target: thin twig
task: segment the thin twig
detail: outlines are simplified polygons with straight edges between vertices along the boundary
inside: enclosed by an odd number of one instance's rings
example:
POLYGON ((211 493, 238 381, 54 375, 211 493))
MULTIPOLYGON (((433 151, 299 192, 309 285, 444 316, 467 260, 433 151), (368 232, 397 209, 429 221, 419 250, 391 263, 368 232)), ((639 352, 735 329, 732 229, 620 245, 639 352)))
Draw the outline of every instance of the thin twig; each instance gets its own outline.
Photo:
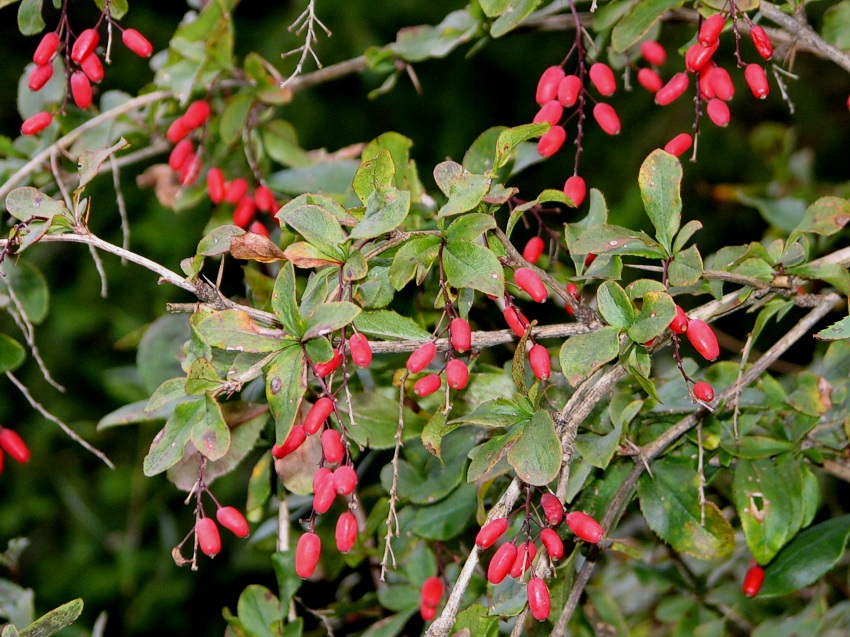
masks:
POLYGON ((287 87, 291 81, 301 74, 304 64, 308 57, 312 57, 318 68, 322 68, 321 62, 313 49, 313 45, 317 42, 316 31, 317 24, 329 38, 332 34, 330 30, 320 21, 315 12, 315 0, 309 0, 307 7, 289 27, 289 31, 294 31, 298 36, 306 29, 304 44, 297 48, 282 54, 281 57, 286 57, 300 51, 301 55, 294 71, 286 80, 281 83, 281 88, 287 87))
MULTIPOLYGON (((120 182, 120 168, 114 154, 109 154, 109 165, 112 171, 113 183, 113 187, 116 194, 116 202, 121 222, 122 236, 122 248, 129 251, 130 230, 127 212, 126 204, 120 182)), ((126 260, 122 260, 122 264, 126 264, 126 260)))

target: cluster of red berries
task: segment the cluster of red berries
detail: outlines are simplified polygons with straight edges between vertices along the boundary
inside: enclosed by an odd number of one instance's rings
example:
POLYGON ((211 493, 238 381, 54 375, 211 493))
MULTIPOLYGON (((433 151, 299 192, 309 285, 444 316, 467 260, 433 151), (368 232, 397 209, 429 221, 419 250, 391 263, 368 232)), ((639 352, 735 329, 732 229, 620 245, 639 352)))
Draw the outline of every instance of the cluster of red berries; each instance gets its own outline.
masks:
MULTIPOLYGON (((708 361, 714 361, 720 353, 718 340, 711 327, 705 322, 699 319, 690 319, 681 307, 676 304, 676 314, 669 326, 675 336, 685 335, 696 350, 708 361)), ((694 384, 692 389, 693 395, 697 400, 707 403, 714 399, 714 390, 710 384, 704 381, 699 381, 694 384)), ((678 348, 678 340, 674 345, 678 348)))
MULTIPOLYGON (((469 323, 461 317, 456 317, 450 322, 449 329, 452 350, 448 354, 449 359, 445 367, 446 382, 449 387, 456 390, 465 389, 469 378, 469 372, 467 364, 461 359, 455 357, 455 353, 465 353, 471 349, 471 329, 469 323)), ((436 354, 436 345, 434 341, 428 341, 412 352, 406 363, 406 368, 409 374, 418 374, 431 364, 436 354)), ((439 390, 442 385, 441 373, 432 372, 421 377, 414 383, 413 390, 414 394, 419 397, 427 396, 439 390)))
POLYGON ((437 610, 444 594, 444 588, 443 581, 437 576, 433 576, 426 579, 423 583, 420 590, 420 613, 424 621, 432 621, 436 616, 437 610))
MULTIPOLYGON (((221 549, 221 538, 216 523, 212 518, 201 515, 197 520, 195 526, 195 532, 197 536, 198 544, 204 554, 210 557, 217 555, 221 549)), ((216 519, 220 525, 232 532, 237 537, 244 538, 248 536, 250 529, 247 521, 240 511, 231 506, 218 506, 216 513, 216 519)))
POLYGON ((22 464, 29 461, 31 454, 26 444, 16 431, 4 427, 0 427, 0 473, 2 473, 4 461, 4 452, 17 462, 22 464))
MULTIPOLYGON (((104 68, 96 49, 101 40, 97 26, 83 30, 70 46, 70 34, 65 36, 65 64, 68 69, 74 69, 67 74, 71 95, 76 106, 85 110, 92 104, 93 98, 92 84, 98 84, 104 77, 104 68)), ((28 77, 28 88, 34 92, 39 91, 52 78, 54 71, 53 59, 62 44, 62 27, 68 23, 63 19, 58 30, 46 33, 42 38, 33 55, 34 68, 28 77)), ((141 57, 150 57, 153 51, 153 45, 140 33, 134 29, 123 29, 111 20, 110 15, 106 13, 107 20, 122 31, 122 41, 127 48, 141 57)), ((34 135, 45 129, 53 121, 53 112, 42 111, 27 119, 21 127, 21 132, 26 135, 34 135)))

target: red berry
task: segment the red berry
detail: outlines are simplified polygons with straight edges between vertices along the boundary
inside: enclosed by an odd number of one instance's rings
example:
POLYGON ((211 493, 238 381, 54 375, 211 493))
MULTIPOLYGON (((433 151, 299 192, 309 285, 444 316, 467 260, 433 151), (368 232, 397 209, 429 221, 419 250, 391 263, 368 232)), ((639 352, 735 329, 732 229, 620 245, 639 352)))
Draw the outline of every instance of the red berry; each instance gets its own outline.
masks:
POLYGON ((551 364, 548 350, 543 346, 539 344, 535 344, 529 351, 529 360, 531 368, 535 376, 541 380, 547 380, 551 374, 551 364))
POLYGON ((304 430, 307 435, 312 435, 319 431, 319 430, 334 410, 334 402, 332 398, 324 396, 316 401, 312 406, 305 417, 303 423, 304 430))
POLYGON ((244 196, 239 202, 235 208, 233 214, 233 224, 241 228, 246 229, 254 219, 256 209, 253 199, 249 196, 244 196))
POLYGON ((425 580, 422 585, 421 592, 421 604, 430 607, 436 607, 440 604, 444 591, 443 581, 437 576, 432 576, 425 580))
POLYGON ((511 568, 510 575, 515 578, 521 577, 524 572, 529 569, 536 556, 537 549, 533 542, 529 541, 520 545, 517 551, 517 555, 511 568))
POLYGON ((344 457, 344 447, 339 432, 333 429, 327 429, 322 433, 321 442, 325 461, 331 464, 338 464, 344 457))
POLYGON ((323 474, 324 477, 317 480, 314 475, 314 481, 316 484, 316 488, 314 492, 313 505, 314 511, 319 514, 324 514, 330 509, 335 499, 337 494, 333 477, 330 475, 323 474))
POLYGON ((60 43, 60 39, 57 33, 53 32, 48 32, 43 37, 36 49, 33 55, 33 61, 40 66, 48 63, 56 52, 60 43))
POLYGON ((5 454, 0 449, 0 474, 2 474, 4 462, 5 454))
POLYGON ((714 44, 707 47, 697 43, 688 48, 685 58, 686 65, 686 69, 691 72, 701 72, 711 60, 719 45, 719 41, 715 41, 714 44))
POLYGON ((664 145, 664 150, 672 155, 679 156, 681 155, 690 148, 692 141, 691 135, 687 133, 681 133, 664 145))
POLYGON ((413 390, 416 395, 420 397, 427 396, 437 391, 440 387, 442 382, 440 377, 437 373, 432 373, 416 381, 413 390))
POLYGON ((190 153, 185 160, 183 165, 180 170, 179 181, 181 185, 190 185, 194 183, 200 173, 202 165, 200 156, 194 153, 190 153))
POLYGON ((487 577, 489 582, 493 584, 498 584, 502 582, 510 571, 516 558, 517 553, 517 549, 515 545, 511 543, 505 543, 499 547, 493 556, 488 567, 487 577))
MULTIPOLYGON (((570 282, 566 286, 566 290, 568 294, 569 294, 578 301, 582 299, 579 289, 575 283, 570 282)), ((587 262, 585 265, 589 265, 587 262)), ((591 263, 593 260, 591 258, 591 263)))
POLYGON ((698 86, 701 98, 704 99, 709 100, 716 97, 716 95, 710 79, 717 66, 714 61, 710 61, 703 69, 700 73, 698 86))
POLYGON ((710 70, 709 80, 708 80, 715 97, 728 102, 734 96, 735 88, 728 71, 721 67, 717 67, 710 70))
POLYGON ((357 475, 353 468, 349 465, 342 465, 333 472, 332 477, 333 483, 337 493, 346 496, 351 494, 354 490, 357 484, 357 475))
POLYGON ((431 621, 436 618, 437 611, 437 607, 430 607, 420 603, 420 615, 424 621, 431 621))
POLYGON ((688 331, 689 320, 684 310, 680 306, 676 305, 676 315, 669 325, 670 329, 676 334, 683 334, 688 331))
POLYGON ((544 71, 539 80, 536 92, 536 101, 541 106, 556 98, 560 81, 565 75, 564 70, 559 66, 551 66, 544 71))
POLYGON ((597 255, 593 253, 588 253, 586 256, 585 261, 584 263, 585 267, 589 267, 597 257, 597 255))
POLYGON ((208 517, 204 517, 197 520, 195 527, 195 531, 198 543, 203 553, 210 557, 214 557, 220 552, 221 546, 221 542, 218 528, 213 519, 208 517))
POLYGON ((262 222, 255 220, 251 224, 248 228, 248 232, 261 235, 267 238, 269 237, 269 233, 265 226, 262 222))
POLYGON ((75 62, 79 63, 94 51, 99 42, 99 33, 94 29, 90 28, 84 30, 75 41, 71 53, 71 59, 75 62))
POLYGON ((604 536, 604 532, 602 528, 594 518, 582 512, 574 511, 566 515, 566 522, 571 531, 578 537, 583 540, 592 543, 597 543, 604 536))
POLYGON ((524 248, 522 254, 524 259, 530 263, 536 264, 545 249, 545 243, 541 237, 536 236, 529 239, 524 248))
POLYGON ((505 518, 495 518, 482 527, 477 534, 475 542, 481 549, 486 549, 493 545, 506 531, 509 521, 505 518))
POLYGON ((347 553, 352 549, 356 541, 358 530, 358 524, 356 518, 349 510, 340 515, 337 521, 335 532, 335 540, 337 548, 341 553, 347 553))
POLYGON ((537 150, 540 155, 544 157, 548 157, 554 155, 562 146, 566 140, 566 130, 561 126, 552 126, 547 132, 543 134, 538 142, 537 150))
POLYGON ((226 506, 218 509, 216 513, 216 518, 221 525, 239 537, 243 538, 248 536, 250 532, 248 522, 239 510, 231 506, 226 506))
POLYGON ((850 109, 850 97, 849 95, 846 104, 849 111, 850 109))
POLYGON ((552 126, 556 126, 559 122, 563 114, 563 106, 556 100, 552 100, 543 105, 533 119, 533 123, 548 123, 552 126))
POLYGON ((657 105, 664 106, 669 104, 677 99, 687 90, 689 83, 688 73, 682 72, 676 74, 661 88, 655 93, 655 101, 657 105))
POLYGON ((80 68, 92 82, 97 83, 103 79, 104 75, 104 71, 102 63, 96 53, 91 53, 80 62, 80 68))
POLYGON ((563 107, 568 108, 574 106, 578 99, 583 87, 582 83, 579 77, 575 75, 568 75, 560 80, 558 87, 557 98, 559 102, 563 107))
POLYGON ((744 73, 745 79, 753 94, 757 99, 765 99, 769 93, 769 88, 767 76, 762 66, 758 64, 748 64, 745 69, 744 73))
POLYGON ((640 52, 643 58, 650 64, 654 66, 661 66, 665 63, 667 54, 663 46, 655 41, 650 40, 642 43, 640 47, 640 52))
POLYGON ((294 425, 283 443, 279 445, 275 444, 272 449, 272 455, 276 458, 280 459, 285 457, 301 446, 306 439, 306 434, 302 425, 294 425))
POLYGON ((642 87, 655 94, 665 84, 658 73, 651 69, 645 67, 638 70, 637 78, 642 87))
POLYGON ((545 528, 541 530, 539 538, 542 544, 546 549, 548 555, 554 560, 558 560, 562 558, 564 554, 564 547, 563 542, 557 533, 552 528, 545 528))
POLYGON ((328 361, 316 363, 314 365, 314 370, 317 377, 322 378, 327 376, 338 368, 342 362, 343 358, 341 353, 339 350, 335 350, 332 358, 328 361))
POLYGON ((529 268, 521 267, 514 271, 514 280, 517 286, 529 295, 535 302, 542 303, 548 298, 548 291, 539 276, 529 268))
POLYGON ((543 510, 545 518, 548 524, 555 526, 559 525, 563 519, 564 515, 564 509, 559 499, 554 495, 550 493, 544 493, 541 497, 541 506, 543 510))
POLYGON ((352 360, 357 367, 361 368, 365 368, 370 365, 372 358, 372 351, 367 337, 360 333, 356 333, 351 336, 349 340, 349 348, 352 360))
POLYGON ((171 142, 176 144, 191 132, 182 117, 179 117, 171 123, 166 133, 166 138, 171 142))
POLYGON ((321 550, 321 541, 315 533, 309 532, 303 534, 299 539, 296 549, 295 558, 295 569, 300 578, 308 578, 312 576, 318 563, 321 550))
POLYGON ((87 109, 92 103, 93 96, 91 84, 88 77, 82 71, 76 71, 71 76, 70 84, 73 98, 76 105, 81 109, 87 109))
POLYGON ((580 207, 586 197, 586 184, 584 179, 576 174, 567 179, 564 185, 563 191, 572 201, 575 207, 580 207))
POLYGON ((551 602, 548 587, 544 580, 535 576, 529 582, 527 586, 527 592, 529 608, 533 617, 539 621, 543 621, 549 618, 551 602))
MULTIPOLYGON (((204 124, 210 115, 211 108, 208 102, 204 100, 198 100, 189 105, 183 117, 187 125, 191 129, 197 128, 204 124)), ((245 187, 245 192, 241 193, 240 198, 247 193, 247 181, 245 187)))
POLYGON ((4 451, 14 460, 19 463, 24 463, 28 462, 31 456, 30 451, 24 441, 16 431, 6 428, 0 428, 0 447, 4 451))
POLYGON ((122 32, 122 41, 126 47, 139 56, 145 58, 150 57, 153 52, 153 45, 138 31, 129 27, 122 32))
POLYGON ((696 350, 708 361, 714 361, 719 355, 719 345, 715 334, 710 326, 702 320, 696 319, 691 319, 688 324, 687 337, 696 350))
POLYGON ((514 307, 512 306, 507 306, 503 312, 503 315, 507 323, 517 336, 521 338, 524 334, 529 323, 525 316, 514 307))
POLYGON ((716 44, 725 24, 725 17, 721 14, 717 13, 712 15, 705 20, 700 28, 698 37, 699 43, 704 47, 708 47, 716 44))
POLYGON ((236 203, 243 199, 247 195, 249 188, 248 181, 241 177, 233 180, 225 185, 224 198, 228 203, 236 203))
POLYGON ((613 95, 616 89, 616 82, 614 74, 611 68, 606 63, 597 62, 590 67, 589 74, 590 79, 594 86, 602 95, 607 96, 613 95))
POLYGON ((183 139, 175 145, 170 154, 168 162, 173 171, 179 171, 182 166, 189 155, 194 153, 194 146, 191 140, 187 139, 183 139))
POLYGON ((771 41, 764 29, 760 26, 757 25, 752 27, 750 34, 752 40, 758 54, 765 60, 770 60, 773 54, 773 49, 771 41))
POLYGON ((446 370, 446 376, 447 384, 453 389, 457 390, 464 389, 468 383, 469 375, 469 371, 466 364, 461 359, 452 359, 447 363, 446 370))
POLYGON ((720 127, 725 127, 729 124, 731 117, 730 109, 725 102, 717 98, 711 98, 706 107, 708 116, 714 124, 720 127))
POLYGON ((428 341, 417 348, 409 357, 406 364, 407 371, 414 374, 420 372, 428 366, 436 355, 436 344, 432 341, 428 341))
POLYGON ((35 92, 40 90, 52 77, 54 70, 53 65, 49 63, 43 65, 37 66, 32 70, 28 79, 28 87, 30 90, 35 92))
MULTIPOLYGON (((225 179, 222 170, 217 167, 212 167, 207 173, 206 179, 209 198, 213 204, 217 204, 224 200, 225 184, 225 179)), ((183 140, 178 145, 184 141, 189 141, 187 140, 183 140)))
POLYGON ((317 469, 313 476, 312 485, 312 490, 314 494, 318 492, 322 484, 325 480, 330 479, 332 485, 332 471, 326 467, 322 467, 317 469))
POLYGON ((714 398, 714 391, 712 387, 709 383, 702 381, 694 383, 693 391, 695 398, 704 402, 711 402, 714 398))
POLYGON ((257 209, 258 209, 264 212, 271 212, 273 213, 277 211, 278 205, 272 192, 268 187, 260 185, 254 190, 254 199, 257 209))
POLYGON ((595 119, 604 132, 610 135, 616 135, 620 133, 621 127, 619 118, 615 110, 610 104, 599 102, 594 106, 593 113, 595 119))
POLYGON ((22 134, 27 135, 33 135, 42 131, 52 123, 53 117, 51 113, 44 111, 36 114, 24 121, 21 127, 22 134))
POLYGON ((762 585, 765 575, 764 569, 757 564, 753 564, 748 570, 745 576, 742 588, 744 594, 748 597, 755 597, 758 593, 762 585))
POLYGON ((457 352, 463 353, 467 351, 471 348, 471 329, 469 323, 463 318, 457 317, 450 322, 450 338, 452 346, 457 352))

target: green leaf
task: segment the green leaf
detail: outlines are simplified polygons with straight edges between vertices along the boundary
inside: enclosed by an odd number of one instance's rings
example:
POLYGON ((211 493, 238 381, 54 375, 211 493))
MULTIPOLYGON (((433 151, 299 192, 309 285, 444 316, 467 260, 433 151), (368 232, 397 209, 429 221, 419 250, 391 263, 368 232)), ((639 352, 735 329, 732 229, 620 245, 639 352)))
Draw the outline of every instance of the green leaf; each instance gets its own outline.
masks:
POLYGON ((13 371, 19 367, 26 359, 26 351, 22 345, 12 338, 5 334, 0 333, 0 373, 4 373, 13 371))
POLYGON ((462 163, 463 167, 471 173, 484 174, 488 174, 494 170, 495 152, 497 139, 500 133, 507 128, 503 126, 496 126, 487 129, 479 135, 468 149, 464 155, 462 163))
POLYGON ((255 99, 256 93, 255 89, 244 89, 233 96, 226 101, 219 122, 219 133, 223 142, 228 145, 234 144, 241 139, 244 130, 248 124, 248 117, 255 99))
POLYGON ((249 521, 257 523, 265 519, 266 511, 266 505, 271 496, 271 479, 273 459, 270 453, 265 453, 258 459, 251 472, 247 489, 246 516, 249 521))
POLYGON ((416 277, 417 283, 421 283, 439 253, 439 248, 442 242, 440 236, 428 235, 413 238, 404 243, 393 258, 389 273, 390 281, 395 289, 400 291, 412 278, 416 277))
POLYGON ((613 281, 606 281, 597 289, 597 305, 602 318, 611 326, 623 329, 631 327, 635 319, 635 309, 626 293, 619 284, 613 281))
POLYGON ((274 173, 267 178, 269 187, 286 194, 293 195, 301 195, 305 193, 321 192, 327 195, 338 195, 343 196, 350 188, 353 177, 360 164, 357 160, 340 160, 338 161, 325 161, 305 166, 294 167, 274 173))
POLYGON ((668 285, 675 287, 684 287, 696 284, 702 275, 703 271, 703 264, 701 256, 695 245, 675 254, 668 267, 668 285))
POLYGON ((850 316, 848 316, 822 330, 815 335, 815 338, 822 340, 831 340, 829 341, 840 340, 850 338, 850 316))
POLYGON ((784 452, 792 450, 794 446, 792 442, 763 436, 746 435, 748 436, 741 437, 737 443, 731 442, 721 444, 721 448, 732 456, 745 459, 755 459, 772 457, 784 452))
POLYGON ((422 538, 438 541, 445 541, 456 537, 472 519, 476 508, 477 488, 474 484, 462 484, 451 495, 432 506, 418 508, 409 528, 410 532, 422 538))
POLYGON ((481 445, 474 448, 469 454, 471 462, 467 472, 467 482, 473 483, 493 469, 507 453, 523 433, 523 424, 517 424, 506 434, 494 436, 481 445))
POLYGON ((192 315, 190 321, 197 332, 210 346, 229 351, 260 353, 266 353, 278 350, 283 347, 280 331, 259 326, 248 314, 241 310, 231 310, 217 311, 202 309, 192 315))
MULTIPOLYGON (((425 448, 434 456, 442 461, 441 453, 442 451, 442 440, 446 433, 447 427, 446 428, 447 418, 445 413, 438 411, 433 415, 424 428, 421 435, 421 440, 425 448)), ((449 430, 455 429, 452 426, 449 430)))
POLYGON ((291 262, 287 262, 282 267, 275 281, 271 301, 272 310, 288 333, 302 340, 306 329, 305 323, 299 311, 296 295, 296 285, 294 267, 291 262))
POLYGON ((264 586, 250 583, 242 592, 237 603, 237 611, 239 620, 247 632, 253 637, 275 637, 279 634, 279 626, 286 614, 286 609, 272 592, 264 586))
POLYGON ((403 316, 392 310, 363 311, 354 319, 354 324, 358 331, 385 340, 426 340, 430 338, 431 334, 420 326, 411 318, 403 316))
POLYGON ((615 358, 619 351, 619 328, 609 326, 592 333, 573 336, 565 341, 560 350, 559 358, 562 371, 570 385, 574 387, 601 366, 615 358))
MULTIPOLYGON (((364 217, 352 230, 350 234, 350 239, 371 239, 387 233, 397 228, 407 216, 410 208, 410 192, 389 187, 384 189, 373 191, 368 199, 364 217)), ((388 151, 383 151, 388 155, 388 151)))
POLYGON ((451 161, 445 161, 435 167, 433 174, 436 182, 441 191, 448 197, 448 201, 442 206, 438 214, 440 218, 459 214, 473 209, 479 204, 490 188, 492 178, 487 175, 469 173, 458 163, 451 161))
POLYGON ((78 159, 78 171, 80 176, 80 180, 78 190, 83 188, 96 177, 101 166, 109 157, 130 146, 130 144, 122 136, 117 143, 110 147, 93 151, 86 151, 81 154, 78 159))
MULTIPOLYGON (((593 466, 602 469, 606 469, 610 463, 613 456, 619 446, 620 440, 622 434, 623 422, 619 422, 608 434, 602 435, 598 435, 594 433, 583 433, 576 436, 575 443, 576 448, 584 459, 593 466)), ((641 401, 635 401, 639 408, 641 401)))
POLYGON ((776 199, 755 197, 746 193, 744 189, 740 188, 735 191, 735 197, 739 202, 757 209, 766 222, 785 232, 790 233, 799 225, 805 213, 806 207, 806 202, 799 198, 788 196, 776 199))
MULTIPOLYGON (((399 405, 397 401, 375 392, 358 392, 351 397, 354 414, 354 425, 350 423, 347 409, 342 410, 341 414, 348 434, 355 443, 375 449, 386 449, 394 447, 399 418, 399 405)), ((404 441, 420 436, 426 422, 423 416, 412 411, 408 406, 403 410, 404 427, 402 437, 404 441)))
POLYGON ((362 161, 352 181, 353 190, 363 204, 366 205, 374 192, 391 188, 396 169, 393 159, 389 151, 385 149, 379 149, 376 155, 362 161))
POLYGON ((18 29, 22 35, 34 35, 40 33, 45 27, 45 23, 42 17, 42 0, 21 0, 17 15, 18 29))
POLYGON ((341 262, 345 262, 345 257, 339 246, 346 242, 346 237, 336 216, 330 211, 320 206, 309 204, 290 208, 291 202, 279 210, 276 216, 296 231, 309 243, 317 248, 323 253, 341 262))
POLYGON ((676 236, 673 246, 673 252, 676 253, 680 252, 689 239, 692 237, 695 232, 703 228, 703 224, 697 220, 690 220, 682 227, 676 236))
POLYGON ((821 34, 824 39, 838 48, 845 51, 850 49, 850 1, 844 0, 827 8, 823 15, 823 23, 821 34))
POLYGON ((198 255, 209 256, 217 256, 228 253, 230 249, 230 239, 235 236, 245 235, 245 231, 237 226, 229 225, 219 226, 203 237, 199 243, 196 251, 198 255))
POLYGON ((380 135, 365 146, 361 154, 361 160, 370 159, 377 156, 382 150, 389 151, 396 170, 391 184, 398 189, 411 190, 411 199, 416 199, 414 192, 421 188, 415 165, 410 159, 410 149, 414 142, 407 137, 396 132, 390 131, 380 135))
POLYGON ((397 40, 389 46, 397 55, 410 62, 416 62, 431 58, 441 58, 446 56, 455 48, 461 44, 470 40, 476 35, 480 27, 477 19, 466 10, 457 10, 448 14, 441 23, 435 26, 426 25, 404 28, 398 32, 397 40))
POLYGON ((592 231, 583 232, 573 243, 571 252, 582 255, 591 253, 599 255, 607 253, 640 256, 652 258, 663 258, 667 256, 662 246, 643 232, 608 224, 593 225, 592 231))
POLYGON ((448 283, 455 288, 471 288, 495 296, 504 296, 504 275, 502 267, 495 255, 485 247, 469 241, 454 241, 446 244, 443 253, 443 264, 448 283))
POLYGON ((56 633, 70 625, 79 617, 82 612, 84 604, 82 599, 75 599, 50 611, 19 632, 20 637, 48 637, 56 633))
POLYGON ((327 303, 318 307, 304 319, 306 331, 301 340, 306 340, 330 334, 351 323, 361 312, 360 308, 351 302, 340 301, 327 303))
POLYGON ((306 380, 306 361, 300 345, 294 344, 282 350, 269 366, 266 372, 266 397, 273 417, 275 421, 275 438, 278 443, 282 443, 288 435, 300 410, 302 400, 307 387, 306 380))
POLYGON ((684 0, 641 0, 628 11, 623 18, 614 28, 611 35, 611 42, 617 52, 621 53, 638 42, 661 17, 667 12, 682 6, 684 0))
POLYGON ((295 573, 295 550, 288 551, 278 551, 272 554, 271 559, 277 581, 281 607, 286 609, 294 595, 300 588, 304 581, 295 573))
MULTIPOLYGON (((427 447, 414 439, 405 444, 404 460, 398 463, 398 488, 400 497, 415 504, 431 504, 444 498, 463 482, 468 453, 476 441, 464 432, 457 432, 447 437, 445 454, 442 460, 427 451, 427 447)), ((381 482, 388 493, 391 489, 393 478, 393 465, 388 463, 381 471, 381 482)), ((439 416, 435 415, 423 431, 423 439, 427 429, 439 416)))
POLYGON ((527 124, 503 130, 498 136, 496 144, 496 153, 494 166, 498 169, 506 165, 517 146, 530 139, 542 136, 549 128, 549 124, 544 123, 540 124, 527 124))
POLYGON ((369 272, 369 267, 362 252, 356 249, 351 251, 347 260, 342 268, 342 275, 345 281, 349 282, 361 280, 367 276, 369 272))
MULTIPOLYGON (((640 168, 638 180, 642 198, 647 214, 656 230, 656 238, 668 253, 672 253, 672 241, 680 226, 682 205, 680 190, 682 175, 682 167, 677 157, 661 149, 657 149, 648 156, 640 168)), ((637 8, 646 3, 645 0, 637 8)))
POLYGON ((643 303, 634 323, 628 330, 628 337, 636 343, 642 344, 647 342, 659 335, 665 330, 676 315, 675 303, 671 296, 665 292, 647 292, 643 298, 643 303))
POLYGON ((703 560, 715 559, 729 554, 735 547, 734 530, 713 502, 705 502, 703 507, 705 522, 701 523, 701 510, 698 494, 698 476, 691 466, 675 459, 662 459, 651 464, 652 476, 643 473, 638 484, 638 493, 642 511, 650 528, 662 539, 678 551, 703 560))
POLYGON ((479 4, 487 17, 497 17, 506 11, 510 5, 511 0, 481 0, 479 4))
POLYGON ((795 537, 775 558, 773 562, 765 569, 765 579, 759 596, 784 595, 809 586, 826 573, 842 558, 850 533, 850 515, 843 515, 808 528, 795 537))
POLYGON ((6 210, 14 217, 22 221, 26 221, 32 217, 42 217, 51 218, 57 214, 73 221, 73 217, 63 201, 53 199, 37 189, 27 186, 15 189, 6 196, 6 210))
POLYGON ((485 232, 498 226, 492 215, 481 213, 468 213, 454 220, 445 231, 445 237, 448 242, 456 241, 460 240, 473 241, 485 232))
POLYGON ((212 364, 206 358, 200 357, 193 361, 188 372, 184 385, 186 393, 192 395, 201 395, 208 391, 212 391, 221 386, 222 381, 212 364))
POLYGON ((510 5, 494 22, 491 26, 490 31, 490 35, 494 38, 498 38, 508 33, 519 26, 539 5, 541 0, 510 0, 510 5))
POLYGON ((490 616, 489 611, 486 607, 480 604, 473 604, 458 613, 456 620, 453 626, 454 634, 459 635, 467 635, 479 637, 498 637, 499 622, 497 617, 490 616))
POLYGON ((850 221, 850 203, 847 199, 831 196, 827 196, 817 200, 807 208, 801 221, 789 236, 787 243, 792 244, 804 233, 812 233, 827 236, 833 235, 843 229, 850 221))
POLYGON ((287 167, 305 167, 311 165, 311 160, 308 154, 298 144, 297 137, 294 127, 288 122, 281 120, 273 120, 264 124, 261 130, 264 150, 273 160, 287 167))
POLYGON ((521 480, 534 486, 543 486, 548 484, 557 477, 561 464, 562 454, 560 442, 551 415, 548 411, 541 409, 536 412, 530 421, 524 428, 521 436, 510 449, 507 454, 508 463, 512 466, 521 480))
POLYGON ((828 263, 820 264, 808 264, 787 268, 786 273, 797 275, 812 279, 820 279, 833 285, 846 295, 850 293, 850 275, 846 266, 840 264, 828 263))

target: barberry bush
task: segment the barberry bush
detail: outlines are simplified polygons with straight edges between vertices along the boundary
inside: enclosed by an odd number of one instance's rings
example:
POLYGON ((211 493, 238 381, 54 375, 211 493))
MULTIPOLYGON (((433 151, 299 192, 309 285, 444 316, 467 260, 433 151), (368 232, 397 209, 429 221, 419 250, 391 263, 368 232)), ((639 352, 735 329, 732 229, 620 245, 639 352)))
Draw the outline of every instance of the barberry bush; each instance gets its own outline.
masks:
POLYGON ((227 0, 164 4, 105 0, 23 1, 3 4, 7 92, 0 143, 4 236, 0 241, 0 367, 0 613, 6 634, 92 634, 361 635, 848 634, 850 625, 845 549, 850 531, 850 374, 848 145, 850 141, 850 17, 846 1, 818 3, 526 0, 408 3, 308 0, 264 8, 227 0))

